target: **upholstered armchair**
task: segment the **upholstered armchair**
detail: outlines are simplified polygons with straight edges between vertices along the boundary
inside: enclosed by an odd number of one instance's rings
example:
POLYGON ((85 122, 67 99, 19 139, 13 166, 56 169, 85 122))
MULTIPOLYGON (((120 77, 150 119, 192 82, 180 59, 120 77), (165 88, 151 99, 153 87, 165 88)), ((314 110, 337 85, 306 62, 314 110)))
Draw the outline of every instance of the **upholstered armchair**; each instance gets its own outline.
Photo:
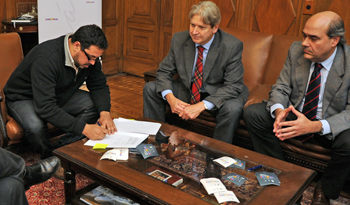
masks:
POLYGON ((1 133, 0 144, 1 147, 5 147, 9 144, 17 143, 23 138, 24 134, 23 130, 15 120, 7 114, 5 102, 5 97, 3 91, 4 86, 12 73, 16 68, 23 58, 23 54, 20 36, 16 33, 4 33, 0 35, 0 56, 1 60, 0 67, 0 106, 1 110, 0 123, 0 129, 1 133))

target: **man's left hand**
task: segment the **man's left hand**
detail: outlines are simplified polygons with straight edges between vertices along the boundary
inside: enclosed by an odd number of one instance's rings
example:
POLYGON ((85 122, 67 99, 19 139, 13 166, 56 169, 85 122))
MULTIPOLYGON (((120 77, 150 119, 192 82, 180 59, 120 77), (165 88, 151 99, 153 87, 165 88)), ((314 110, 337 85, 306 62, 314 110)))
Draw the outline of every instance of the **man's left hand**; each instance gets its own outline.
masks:
POLYGON ((185 120, 192 119, 193 119, 197 118, 200 113, 205 110, 204 103, 205 102, 199 102, 199 103, 192 105, 189 106, 185 108, 179 113, 179 117, 180 117, 185 120))
POLYGON ((108 130, 108 134, 110 135, 114 133, 115 132, 117 132, 117 129, 111 117, 110 112, 104 111, 103 110, 100 114, 99 122, 101 127, 106 128, 108 130))
POLYGON ((293 121, 285 121, 278 123, 278 127, 281 127, 275 133, 278 138, 283 141, 283 140, 306 134, 312 133, 316 133, 320 131, 322 127, 322 123, 319 121, 310 121, 305 115, 301 113, 293 107, 291 107, 291 111, 297 116, 297 119, 293 121))

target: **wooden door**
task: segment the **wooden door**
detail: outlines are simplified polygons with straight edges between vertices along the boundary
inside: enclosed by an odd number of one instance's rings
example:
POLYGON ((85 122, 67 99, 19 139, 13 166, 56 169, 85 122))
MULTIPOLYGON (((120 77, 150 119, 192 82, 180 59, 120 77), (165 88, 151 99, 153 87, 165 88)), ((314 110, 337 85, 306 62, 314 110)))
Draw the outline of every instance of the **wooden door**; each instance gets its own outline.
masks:
POLYGON ((124 12, 125 12, 124 29, 124 54, 123 71, 127 73, 136 75, 143 76, 143 72, 157 68, 158 62, 159 62, 158 55, 159 50, 157 41, 159 41, 159 28, 160 6, 160 1, 154 0, 126 0, 124 12))
POLYGON ((123 31, 122 33, 123 25, 123 1, 111 0, 103 0, 102 5, 102 27, 105 34, 108 40, 109 46, 103 54, 103 59, 102 70, 106 75, 110 75, 118 73, 122 71, 122 55, 123 31))
POLYGON ((172 17, 174 0, 125 0, 124 31, 123 72, 139 76, 143 76, 144 72, 154 69, 157 69, 159 64, 169 51, 172 34, 172 17))

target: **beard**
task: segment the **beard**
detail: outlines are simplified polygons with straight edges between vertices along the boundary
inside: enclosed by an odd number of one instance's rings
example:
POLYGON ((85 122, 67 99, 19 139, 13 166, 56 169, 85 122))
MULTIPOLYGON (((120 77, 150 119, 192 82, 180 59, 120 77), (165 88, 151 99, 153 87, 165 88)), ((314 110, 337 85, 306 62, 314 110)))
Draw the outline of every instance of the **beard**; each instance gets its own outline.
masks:
POLYGON ((84 64, 80 64, 78 60, 78 59, 73 57, 74 63, 75 66, 80 69, 83 69, 90 66, 91 64, 90 63, 84 64))

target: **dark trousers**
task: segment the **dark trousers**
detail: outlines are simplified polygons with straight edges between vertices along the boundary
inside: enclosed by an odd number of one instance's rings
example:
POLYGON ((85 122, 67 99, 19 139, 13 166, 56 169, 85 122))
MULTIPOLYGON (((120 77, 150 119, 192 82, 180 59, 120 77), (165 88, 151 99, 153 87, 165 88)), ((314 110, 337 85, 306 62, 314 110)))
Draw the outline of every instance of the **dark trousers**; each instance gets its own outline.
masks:
POLYGON ((6 205, 19 204, 24 205, 28 204, 28 202, 25 194, 25 190, 23 182, 23 178, 25 170, 25 163, 23 159, 19 156, 12 153, 0 147, 0 201, 0 205, 6 205))
MULTIPOLYGON (((41 153, 41 158, 44 159, 52 156, 52 150, 62 146, 79 140, 85 137, 83 134, 78 135, 70 133, 66 133, 66 135, 62 136, 59 140, 55 145, 51 145, 49 138, 48 129, 47 124, 48 122, 40 118, 36 113, 34 109, 33 100, 15 101, 10 101, 6 100, 7 104, 8 112, 21 126, 24 130, 26 139, 29 143, 37 152, 41 153)), ((69 114, 89 124, 96 123, 99 117, 99 114, 96 109, 89 93, 85 91, 79 90, 60 108, 69 114)))
MULTIPOLYGON (((216 117, 216 126, 214 132, 214 138, 218 140, 226 142, 232 144, 234 133, 238 127, 239 122, 243 109, 244 102, 239 99, 231 99, 225 101, 223 105, 220 109, 213 109, 209 111, 212 115, 216 117)), ((143 98, 144 106, 143 108, 144 116, 153 119, 163 122, 165 122, 165 106, 167 102, 162 98, 160 94, 156 92, 156 85, 155 81, 145 84, 143 91, 143 98)), ((177 97, 177 91, 173 89, 173 94, 177 97)), ((177 86, 173 86, 174 88, 177 86)))
MULTIPOLYGON (((331 159, 324 173, 321 178, 321 183, 326 195, 332 199, 338 198, 346 180, 347 180, 350 174, 350 129, 344 131, 336 137, 334 141, 328 140, 325 136, 314 137, 313 139, 319 144, 324 147, 331 149, 333 152, 331 159)), ((244 110, 243 117, 251 139, 253 144, 254 150, 260 153, 284 160, 282 149, 279 143, 280 141, 272 131, 275 119, 272 118, 270 114, 266 109, 266 103, 252 104, 244 110)), ((295 115, 291 113, 287 118, 287 120, 292 120, 297 119, 295 115)))

